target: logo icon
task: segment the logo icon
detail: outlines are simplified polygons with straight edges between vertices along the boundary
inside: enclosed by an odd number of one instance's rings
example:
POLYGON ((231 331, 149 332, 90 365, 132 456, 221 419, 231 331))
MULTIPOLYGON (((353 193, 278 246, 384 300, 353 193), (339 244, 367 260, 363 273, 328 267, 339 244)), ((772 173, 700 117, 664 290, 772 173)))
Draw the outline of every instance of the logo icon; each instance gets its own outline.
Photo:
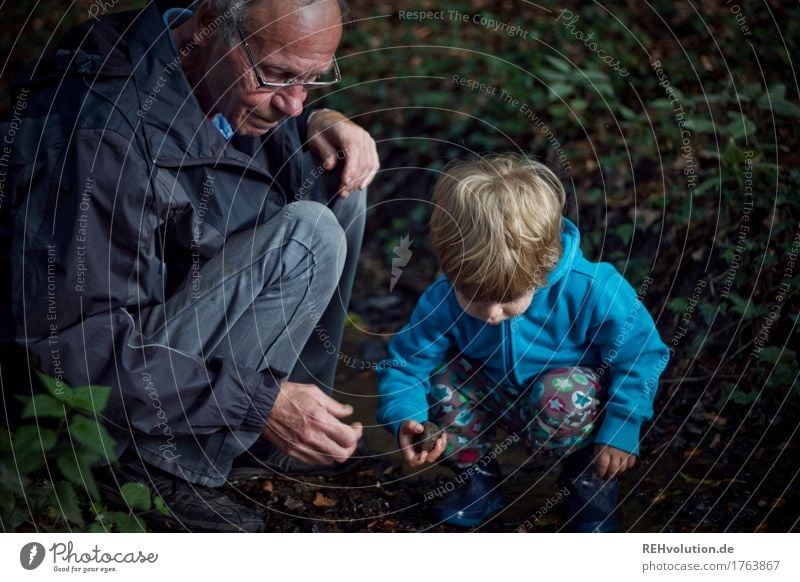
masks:
POLYGON ((403 267, 407 266, 413 254, 410 248, 411 242, 408 235, 402 237, 399 245, 394 247, 393 251, 396 257, 392 259, 392 266, 390 286, 390 293, 392 292, 403 271, 403 267))
POLYGON ((20 562, 23 568, 27 570, 33 570, 40 566, 45 557, 45 549, 42 544, 35 542, 30 542, 23 546, 20 552, 20 562))

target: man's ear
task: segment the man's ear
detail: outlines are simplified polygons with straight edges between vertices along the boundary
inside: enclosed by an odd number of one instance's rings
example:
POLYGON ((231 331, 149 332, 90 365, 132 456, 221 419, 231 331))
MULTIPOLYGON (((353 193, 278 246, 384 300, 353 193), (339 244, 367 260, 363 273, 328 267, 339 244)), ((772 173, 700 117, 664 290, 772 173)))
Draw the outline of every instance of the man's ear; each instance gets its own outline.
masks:
POLYGON ((219 15, 211 7, 208 2, 202 1, 195 10, 194 16, 193 41, 198 46, 206 46, 210 41, 214 35, 219 34, 224 23, 222 19, 218 19, 219 15), (215 19, 218 22, 214 23, 215 19))

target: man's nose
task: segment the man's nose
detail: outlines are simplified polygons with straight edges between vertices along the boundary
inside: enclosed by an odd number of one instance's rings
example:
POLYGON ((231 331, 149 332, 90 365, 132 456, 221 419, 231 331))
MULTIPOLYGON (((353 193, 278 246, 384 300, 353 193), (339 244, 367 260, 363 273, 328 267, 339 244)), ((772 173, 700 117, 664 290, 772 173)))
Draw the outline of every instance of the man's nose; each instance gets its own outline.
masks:
POLYGON ((303 107, 303 103, 307 95, 306 89, 302 85, 297 84, 281 89, 273 96, 272 102, 274 106, 284 114, 288 116, 298 116, 302 111, 303 107))

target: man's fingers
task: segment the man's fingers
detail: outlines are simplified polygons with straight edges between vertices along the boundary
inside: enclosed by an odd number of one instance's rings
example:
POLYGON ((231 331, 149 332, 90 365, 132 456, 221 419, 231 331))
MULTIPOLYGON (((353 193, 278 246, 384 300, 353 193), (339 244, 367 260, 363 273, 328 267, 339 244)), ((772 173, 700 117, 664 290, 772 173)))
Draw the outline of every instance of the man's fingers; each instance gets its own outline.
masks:
POLYGON ((337 156, 337 150, 322 134, 318 134, 310 140, 316 145, 317 150, 317 154, 322 161, 323 167, 327 170, 333 169, 336 165, 338 159, 337 156))
POLYGON ((344 423, 331 415, 321 415, 315 422, 319 434, 323 435, 340 447, 344 449, 354 449, 363 432, 363 425, 359 422, 355 422, 350 425, 344 423))
POLYGON ((335 417, 341 419, 353 414, 353 407, 350 405, 342 403, 321 392, 320 394, 324 397, 321 402, 326 410, 335 417))

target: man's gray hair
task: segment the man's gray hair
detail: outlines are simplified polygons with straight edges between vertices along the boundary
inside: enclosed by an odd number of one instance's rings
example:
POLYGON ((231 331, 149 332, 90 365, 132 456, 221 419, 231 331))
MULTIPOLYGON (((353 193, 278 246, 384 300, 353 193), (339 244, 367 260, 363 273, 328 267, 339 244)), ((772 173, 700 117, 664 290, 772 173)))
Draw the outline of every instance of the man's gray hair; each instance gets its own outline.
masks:
MULTIPOLYGON (((228 43, 232 46, 240 40, 236 27, 242 27, 243 23, 247 16, 250 9, 255 5, 268 0, 203 0, 211 7, 216 14, 224 17, 221 24, 223 36, 228 43)), ((349 12, 349 4, 347 0, 337 0, 343 22, 346 22, 349 12)), ((324 0, 292 0, 300 7, 309 6, 324 0)))

